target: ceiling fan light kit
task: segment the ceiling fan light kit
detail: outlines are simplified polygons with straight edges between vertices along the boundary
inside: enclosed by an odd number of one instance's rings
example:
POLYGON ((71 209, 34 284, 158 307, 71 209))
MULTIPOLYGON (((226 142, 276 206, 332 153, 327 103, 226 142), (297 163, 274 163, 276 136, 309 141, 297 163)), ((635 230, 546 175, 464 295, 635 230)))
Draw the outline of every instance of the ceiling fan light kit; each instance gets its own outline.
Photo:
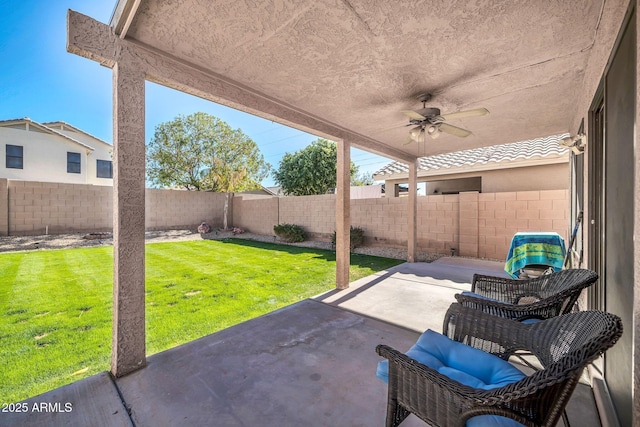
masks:
POLYGON ((446 114, 441 114, 440 108, 426 107, 426 103, 433 97, 429 94, 422 94, 417 98, 423 104, 422 109, 416 110, 406 110, 400 111, 409 118, 409 125, 416 126, 409 131, 410 140, 420 143, 425 141, 425 134, 428 134, 432 139, 436 139, 442 132, 461 137, 466 137, 470 135, 470 131, 445 123, 449 119, 455 119, 481 116, 489 114, 489 111, 485 108, 462 111, 446 114))
POLYGON ((420 143, 425 141, 425 134, 424 129, 422 126, 418 126, 416 127, 415 127, 409 132, 411 140, 420 143))
POLYGON ((437 139, 441 132, 441 130, 438 125, 432 125, 427 128, 427 132, 429 136, 433 139, 437 139))

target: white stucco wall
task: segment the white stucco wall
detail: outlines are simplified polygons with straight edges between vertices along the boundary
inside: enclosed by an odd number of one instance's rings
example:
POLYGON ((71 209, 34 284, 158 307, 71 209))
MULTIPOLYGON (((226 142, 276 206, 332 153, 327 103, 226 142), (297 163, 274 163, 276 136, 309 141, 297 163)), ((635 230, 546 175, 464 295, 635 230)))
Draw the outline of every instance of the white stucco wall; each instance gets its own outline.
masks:
POLYGON ((113 147, 109 144, 94 139, 84 134, 66 129, 59 131, 72 138, 82 142, 94 148, 94 150, 87 155, 86 184, 103 185, 113 185, 113 179, 99 178, 97 176, 97 160, 112 161, 112 153, 113 147))
MULTIPOLYGON (((474 177, 481 177, 481 192, 514 192, 569 189, 570 180, 569 161, 562 163, 503 169, 478 171, 466 173, 447 174, 430 176, 418 176, 418 182, 440 181, 474 177)), ((407 178, 386 180, 387 188, 392 188, 396 184, 407 184, 407 178)), ((474 189, 464 189, 469 191, 474 189)))
POLYGON ((94 151, 63 137, 37 130, 33 125, 29 130, 0 127, 0 178, 46 182, 57 182, 81 184, 112 185, 112 179, 102 179, 96 177, 96 159, 111 160, 110 146, 104 143, 94 144, 94 151), (7 168, 6 163, 6 144, 23 146, 23 169, 7 168), (79 153, 81 161, 81 173, 67 173, 67 152, 79 153))

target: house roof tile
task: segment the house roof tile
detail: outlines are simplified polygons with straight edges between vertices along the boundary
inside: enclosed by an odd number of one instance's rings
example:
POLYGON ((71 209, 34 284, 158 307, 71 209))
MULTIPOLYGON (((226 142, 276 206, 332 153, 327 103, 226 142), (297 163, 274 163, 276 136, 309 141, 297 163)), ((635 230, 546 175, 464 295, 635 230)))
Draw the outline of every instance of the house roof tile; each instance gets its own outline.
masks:
MULTIPOLYGON (((568 156, 569 149, 560 145, 561 140, 568 134, 562 134, 530 140, 466 150, 431 156, 419 158, 419 164, 418 171, 432 171, 455 168, 473 169, 480 166, 492 163, 514 162, 523 161, 539 158, 540 159, 562 158, 568 156)), ((384 176, 408 173, 409 169, 405 163, 395 161, 377 171, 374 176, 384 176)))

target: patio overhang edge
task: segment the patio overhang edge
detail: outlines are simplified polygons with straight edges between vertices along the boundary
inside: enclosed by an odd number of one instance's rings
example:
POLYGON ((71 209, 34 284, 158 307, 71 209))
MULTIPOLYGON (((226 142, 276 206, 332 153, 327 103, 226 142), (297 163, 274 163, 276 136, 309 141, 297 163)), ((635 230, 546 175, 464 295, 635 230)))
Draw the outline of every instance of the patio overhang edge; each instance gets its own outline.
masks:
POLYGON ((69 9, 67 24, 67 51, 95 61, 112 69, 116 62, 122 61, 133 63, 140 71, 144 72, 147 80, 245 112, 329 139, 349 141, 350 145, 395 160, 407 162, 415 161, 416 157, 375 140, 318 117, 225 77, 186 62, 130 39, 124 40, 120 39, 109 26, 80 13, 69 9))

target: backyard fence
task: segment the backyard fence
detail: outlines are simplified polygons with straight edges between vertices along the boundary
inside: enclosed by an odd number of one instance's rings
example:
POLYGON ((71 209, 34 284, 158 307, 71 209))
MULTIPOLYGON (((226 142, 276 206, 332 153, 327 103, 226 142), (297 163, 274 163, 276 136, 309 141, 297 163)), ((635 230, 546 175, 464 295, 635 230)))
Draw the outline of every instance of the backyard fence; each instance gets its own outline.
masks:
MULTIPOLYGON (((0 179, 0 235, 26 235, 57 234, 75 232, 90 232, 111 231, 113 227, 113 188, 109 186, 24 181, 0 179)), ((225 194, 221 193, 147 189, 145 198, 146 212, 145 224, 147 230, 159 230, 188 228, 193 230, 202 222, 213 224, 222 224, 224 207, 225 194)))
MULTIPOLYGON (((568 226, 569 190, 535 191, 491 193, 470 192, 450 195, 434 195, 417 197, 417 246, 419 251, 450 255, 453 249, 456 255, 504 260, 506 257, 513 234, 520 231, 554 231, 566 239, 568 226)), ((335 229, 335 195, 292 197, 249 197, 238 195, 233 199, 233 225, 255 233, 273 235, 273 225, 284 223, 301 225, 313 239, 329 241, 335 229)), ((408 232, 408 198, 351 199, 350 210, 351 225, 365 229, 365 244, 372 246, 406 247, 408 232)))
MULTIPOLYGON (((417 216, 417 245, 419 251, 450 255, 453 250, 456 255, 504 260, 512 237, 518 231, 554 231, 567 238, 569 199, 568 189, 539 191, 488 193, 469 192, 451 195, 434 195, 418 197, 417 216)), ((113 187, 77 184, 47 183, 0 179, 0 235, 29 235, 108 231, 112 231, 113 207, 113 187)), ((313 240, 329 241, 335 229, 335 195, 292 197, 279 197, 248 195, 237 195, 229 201, 229 224, 258 234, 273 235, 273 225, 285 223, 303 226, 313 240)), ((226 194, 220 193, 146 189, 146 229, 153 230, 189 228, 195 230, 202 221, 216 227, 222 227, 226 194)), ((365 229, 365 245, 406 248, 408 232, 408 198, 351 199, 350 212, 351 225, 365 229)))

